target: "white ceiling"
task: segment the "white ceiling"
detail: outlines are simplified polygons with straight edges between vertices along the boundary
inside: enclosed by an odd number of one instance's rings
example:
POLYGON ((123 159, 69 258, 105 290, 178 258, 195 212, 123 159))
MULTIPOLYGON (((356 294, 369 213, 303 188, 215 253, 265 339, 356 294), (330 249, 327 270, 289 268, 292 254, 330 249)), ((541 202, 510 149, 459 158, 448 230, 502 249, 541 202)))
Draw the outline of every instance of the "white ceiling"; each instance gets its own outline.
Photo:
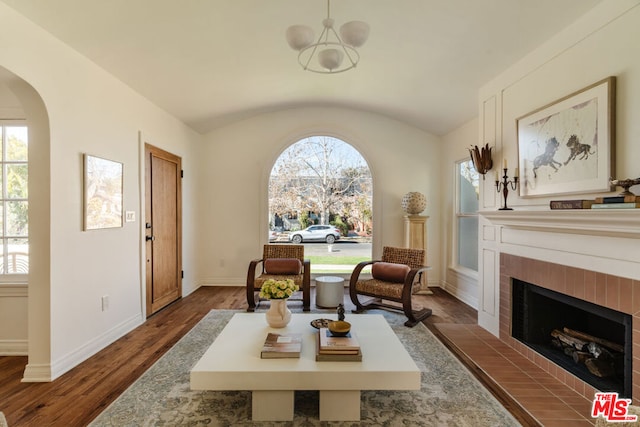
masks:
POLYGON ((289 48, 284 37, 285 29, 292 24, 308 24, 319 34, 327 5, 323 0, 1 0, 101 66, 147 98, 198 131, 204 133, 232 121, 269 111, 307 106, 340 106, 378 113, 397 119, 438 135, 449 132, 477 115, 477 90, 496 75, 584 14, 602 0, 332 0, 331 13, 338 27, 349 20, 364 20, 371 26, 369 41, 360 49, 361 61, 356 69, 341 74, 325 75, 303 71, 297 61, 297 53, 289 48))

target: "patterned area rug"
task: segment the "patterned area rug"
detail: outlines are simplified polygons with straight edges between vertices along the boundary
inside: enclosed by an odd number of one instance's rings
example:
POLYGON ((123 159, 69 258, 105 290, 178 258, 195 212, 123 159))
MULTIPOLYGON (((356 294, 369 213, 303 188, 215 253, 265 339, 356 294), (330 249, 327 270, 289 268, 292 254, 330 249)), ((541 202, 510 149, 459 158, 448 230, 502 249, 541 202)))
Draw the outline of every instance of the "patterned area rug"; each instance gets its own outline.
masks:
POLYGON ((107 426, 248 426, 252 425, 269 426, 348 426, 365 425, 388 426, 447 426, 466 427, 495 426, 516 426, 520 425, 500 404, 434 336, 422 323, 411 329, 403 326, 403 316, 383 311, 372 310, 368 312, 383 314, 422 372, 421 391, 362 391, 361 422, 319 422, 318 393, 310 391, 295 392, 294 422, 251 422, 251 392, 191 391, 189 387, 189 372, 236 311, 230 310, 213 310, 91 423, 92 427, 107 426))

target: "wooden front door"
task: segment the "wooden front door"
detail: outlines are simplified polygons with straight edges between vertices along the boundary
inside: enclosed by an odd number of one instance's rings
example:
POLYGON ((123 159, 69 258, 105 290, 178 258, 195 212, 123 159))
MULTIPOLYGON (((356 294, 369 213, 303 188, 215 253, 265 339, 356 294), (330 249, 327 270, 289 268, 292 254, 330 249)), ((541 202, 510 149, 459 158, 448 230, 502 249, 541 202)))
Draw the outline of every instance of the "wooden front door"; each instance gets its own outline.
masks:
POLYGON ((145 143, 145 182, 146 194, 145 207, 146 211, 145 218, 146 243, 145 247, 146 265, 146 297, 147 317, 153 314, 181 297, 182 291, 181 236, 181 158, 145 143))

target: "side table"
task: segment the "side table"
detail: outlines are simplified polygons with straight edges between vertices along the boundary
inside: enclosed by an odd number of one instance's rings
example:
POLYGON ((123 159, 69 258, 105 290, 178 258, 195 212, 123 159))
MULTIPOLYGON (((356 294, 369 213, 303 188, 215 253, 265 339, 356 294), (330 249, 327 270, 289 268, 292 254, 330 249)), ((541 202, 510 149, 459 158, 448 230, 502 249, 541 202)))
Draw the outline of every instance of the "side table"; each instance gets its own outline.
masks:
POLYGON ((316 306, 320 308, 336 308, 339 304, 343 304, 344 300, 344 278, 333 276, 320 276, 315 279, 316 287, 316 306))

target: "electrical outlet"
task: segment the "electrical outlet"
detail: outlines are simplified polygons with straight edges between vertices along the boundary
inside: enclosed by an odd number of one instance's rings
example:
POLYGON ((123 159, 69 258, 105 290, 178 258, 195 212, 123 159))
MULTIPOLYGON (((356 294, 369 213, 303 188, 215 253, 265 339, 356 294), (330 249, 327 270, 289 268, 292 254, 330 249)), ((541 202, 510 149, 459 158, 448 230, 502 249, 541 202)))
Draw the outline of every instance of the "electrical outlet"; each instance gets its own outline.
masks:
POLYGON ((109 308, 109 296, 107 295, 105 295, 101 297, 102 311, 107 311, 109 308))

